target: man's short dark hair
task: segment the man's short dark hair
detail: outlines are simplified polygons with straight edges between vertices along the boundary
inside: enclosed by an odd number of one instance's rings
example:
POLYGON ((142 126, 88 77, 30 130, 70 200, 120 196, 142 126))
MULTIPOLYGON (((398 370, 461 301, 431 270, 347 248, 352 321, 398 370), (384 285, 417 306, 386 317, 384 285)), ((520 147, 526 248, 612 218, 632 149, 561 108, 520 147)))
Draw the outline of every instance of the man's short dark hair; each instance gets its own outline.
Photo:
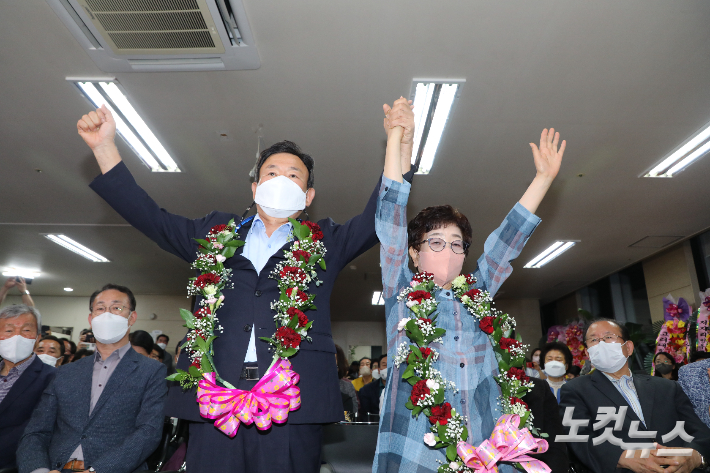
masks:
POLYGON ((63 357, 65 353, 65 347, 63 342, 55 336, 51 335, 46 335, 41 338, 40 342, 46 340, 55 341, 59 346, 60 353, 60 357, 63 357))
POLYGON ((72 354, 76 353, 77 346, 76 345, 74 342, 66 338, 62 338, 59 340, 63 343, 65 342, 69 343, 70 347, 70 353, 72 354))
POLYGON ((607 318, 598 318, 591 321, 586 328, 584 334, 584 339, 583 341, 586 347, 587 341, 587 334, 590 328, 594 323, 601 322, 607 322, 611 323, 615 325, 619 328, 621 333, 621 337, 624 342, 629 341, 630 337, 628 329, 626 326, 621 324, 617 321, 613 319, 607 318))
POLYGON ((360 359, 359 364, 363 363, 361 362, 365 360, 371 361, 370 362, 372 365, 372 359, 369 357, 364 357, 360 359))
POLYGON ((710 352, 700 351, 696 351, 691 355, 690 359, 690 363, 693 363, 700 360, 710 358, 710 352))
POLYGON ((161 338, 165 338, 166 340, 166 344, 169 343, 169 336, 167 334, 161 333, 161 334, 157 336, 156 341, 160 339, 161 338))
POLYGON ((93 310, 93 303, 96 297, 101 293, 108 290, 115 290, 121 292, 125 294, 129 297, 130 304, 129 308, 131 312, 135 311, 136 305, 136 300, 134 295, 130 289, 124 286, 109 283, 104 286, 100 289, 94 292, 90 297, 90 310, 93 310))
POLYGON ((379 365, 382 360, 382 359, 387 358, 387 354, 385 354, 387 353, 383 354, 379 357, 378 357, 377 361, 378 365, 379 367, 379 365))
POLYGON ((303 153, 298 145, 290 141, 286 140, 274 144, 261 152, 254 169, 254 179, 258 184, 260 177, 260 170, 266 160, 274 154, 285 153, 291 154, 297 156, 303 163, 308 170, 307 188, 312 188, 314 184, 314 160, 310 155, 303 153))
POLYGON ((568 369, 573 365, 573 356, 568 346, 561 342, 552 342, 547 344, 541 349, 540 358, 539 362, 541 369, 544 369, 544 363, 545 357, 548 352, 556 350, 560 352, 564 355, 565 361, 568 369))

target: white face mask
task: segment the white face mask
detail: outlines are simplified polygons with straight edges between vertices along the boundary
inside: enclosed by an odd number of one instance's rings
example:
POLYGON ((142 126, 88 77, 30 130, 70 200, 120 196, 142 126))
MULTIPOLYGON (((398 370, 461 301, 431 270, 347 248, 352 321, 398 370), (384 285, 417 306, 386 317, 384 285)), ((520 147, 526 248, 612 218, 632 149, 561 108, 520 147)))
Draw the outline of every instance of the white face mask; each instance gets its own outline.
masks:
POLYGON ((44 363, 55 368, 58 361, 58 358, 51 356, 53 355, 45 354, 37 354, 38 358, 44 363))
POLYGON ((128 319, 124 317, 108 312, 106 312, 92 319, 91 325, 94 336, 98 342, 105 344, 112 344, 117 342, 123 338, 128 330, 128 319))
POLYGON ((380 379, 381 373, 380 375, 380 370, 375 369, 377 370, 372 370, 372 375, 373 379, 380 379))
POLYGON ((301 210, 305 209, 306 205, 306 194, 298 184, 285 176, 278 176, 261 183, 257 186, 254 200, 267 215, 276 218, 283 218, 288 217, 301 210))
POLYGON ((371 375, 371 372, 370 367, 366 366, 364 366, 359 368, 359 373, 361 376, 366 376, 371 375))
POLYGON ((387 369, 385 368, 380 370, 380 375, 381 379, 386 380, 387 376, 387 369))
POLYGON ((545 362, 545 366, 544 371, 548 376, 555 377, 559 377, 563 376, 566 372, 565 366, 562 362, 556 361, 549 361, 545 362))
POLYGON ((161 342, 162 343, 157 343, 157 345, 163 349, 164 350, 165 350, 167 345, 166 344, 161 342))
POLYGON ((27 358, 32 354, 36 340, 37 339, 32 339, 26 338, 20 335, 16 335, 4 340, 0 340, 0 355, 4 359, 8 360, 9 362, 16 363, 27 358))
POLYGON ((588 352, 591 362, 597 370, 607 373, 614 373, 618 371, 623 367, 627 360, 622 351, 623 344, 617 343, 608 343, 601 341, 596 345, 588 348, 588 352))

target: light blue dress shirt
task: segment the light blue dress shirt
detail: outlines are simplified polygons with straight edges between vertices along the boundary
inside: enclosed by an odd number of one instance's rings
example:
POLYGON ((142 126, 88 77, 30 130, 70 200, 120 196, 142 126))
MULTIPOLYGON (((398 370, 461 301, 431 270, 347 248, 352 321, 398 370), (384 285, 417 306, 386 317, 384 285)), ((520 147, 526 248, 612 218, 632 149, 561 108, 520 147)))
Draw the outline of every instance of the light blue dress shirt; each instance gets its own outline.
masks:
MULTIPOLYGON (((258 275, 266 264, 270 257, 274 255, 288 240, 291 232, 291 223, 285 223, 272 233, 271 237, 267 237, 264 223, 257 213, 245 239, 242 255, 250 261, 256 270, 258 275)), ((255 333, 253 325, 252 327, 251 336, 244 362, 257 362, 257 356, 255 344, 255 333)))
POLYGON ((624 375, 617 379, 613 378, 609 374, 602 372, 612 383, 614 386, 624 398, 642 422, 644 426, 646 426, 645 421, 638 396, 633 380, 633 375, 629 369, 629 375, 624 375))

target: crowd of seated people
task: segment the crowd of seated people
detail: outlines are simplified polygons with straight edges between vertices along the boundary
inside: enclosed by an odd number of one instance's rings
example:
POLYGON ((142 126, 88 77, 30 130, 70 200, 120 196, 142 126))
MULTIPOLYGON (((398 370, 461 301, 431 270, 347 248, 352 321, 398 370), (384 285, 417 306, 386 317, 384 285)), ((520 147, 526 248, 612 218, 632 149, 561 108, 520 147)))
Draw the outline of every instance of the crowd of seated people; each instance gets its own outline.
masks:
MULTIPOLYGON (((94 293, 89 300, 91 329, 82 330, 78 345, 67 339, 41 333, 42 319, 38 309, 25 303, 7 306, 0 313, 0 469, 17 468, 20 473, 49 473, 75 471, 134 471, 147 468, 146 460, 154 457, 164 431, 164 406, 167 390, 165 379, 180 355, 180 342, 173 355, 166 350, 170 338, 164 334, 155 339, 147 331, 131 329, 137 318, 135 297, 127 287, 108 284, 94 293), (81 409, 89 405, 89 415, 81 409), (120 395, 101 395, 106 391, 120 395)), ((698 440, 693 444, 693 457, 672 460, 693 467, 704 461, 705 448, 710 432, 710 392, 707 375, 710 371, 710 354, 699 352, 692 355, 691 364, 681 367, 669 354, 659 353, 654 357, 655 377, 631 373, 628 366, 605 366, 603 358, 591 373, 580 376, 580 369, 572 364, 572 357, 566 344, 554 342, 533 350, 527 372, 535 388, 525 398, 534 414, 535 426, 550 434, 550 450, 541 458, 556 471, 566 471, 567 449, 572 447, 575 459, 595 471, 619 465, 634 471, 646 466, 643 459, 611 458, 618 453, 607 448, 603 457, 585 444, 566 445, 554 442, 555 435, 566 433, 561 420, 565 406, 575 406, 578 412, 595 408, 594 385, 607 382, 614 392, 618 389, 620 403, 631 394, 634 414, 647 422, 652 414, 642 411, 648 391, 628 391, 636 380, 656 379, 665 384, 653 385, 676 399, 673 420, 683 420, 698 440)), ((342 348, 336 345, 335 357, 346 421, 377 423, 388 376, 388 359, 386 354, 374 359, 366 357, 349 364, 342 348)), ((623 327, 612 321, 602 320, 590 325, 585 336, 588 347, 616 341, 623 347, 623 356, 629 357, 634 350, 623 327)))

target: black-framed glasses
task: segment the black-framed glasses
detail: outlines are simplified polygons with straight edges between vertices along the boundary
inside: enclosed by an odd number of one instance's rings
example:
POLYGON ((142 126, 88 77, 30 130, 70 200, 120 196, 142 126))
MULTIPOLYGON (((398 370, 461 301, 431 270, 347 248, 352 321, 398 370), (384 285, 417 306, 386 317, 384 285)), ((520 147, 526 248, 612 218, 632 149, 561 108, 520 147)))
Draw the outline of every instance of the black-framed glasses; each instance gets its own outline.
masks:
POLYGON ((461 240, 455 240, 449 243, 444 240, 440 238, 433 237, 419 242, 422 243, 427 242, 430 249, 435 252, 440 252, 444 250, 448 244, 453 252, 456 254, 463 254, 469 246, 469 244, 461 240))

